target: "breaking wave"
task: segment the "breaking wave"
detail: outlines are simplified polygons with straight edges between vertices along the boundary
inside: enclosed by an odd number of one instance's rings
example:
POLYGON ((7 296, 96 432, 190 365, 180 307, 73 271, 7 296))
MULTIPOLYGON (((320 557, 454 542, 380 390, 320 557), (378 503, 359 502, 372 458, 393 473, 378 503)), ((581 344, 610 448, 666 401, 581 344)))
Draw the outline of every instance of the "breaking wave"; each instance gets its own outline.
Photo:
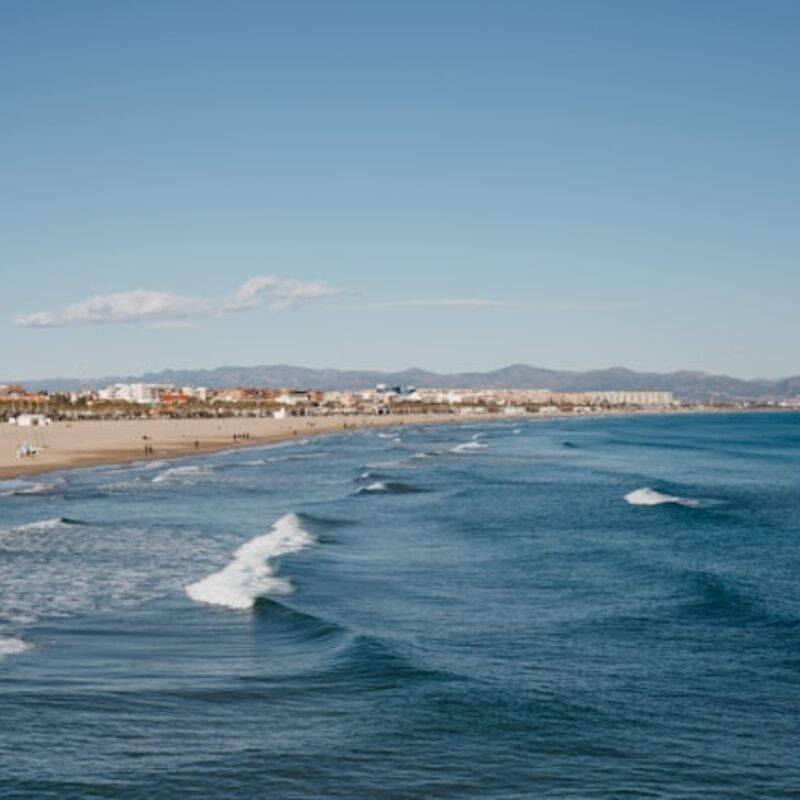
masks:
POLYGON ((370 469, 368 469, 360 473, 358 477, 353 480, 357 483, 367 481, 370 483, 390 481, 390 477, 386 472, 370 469))
MULTIPOLYGON (((206 476, 213 472, 225 472, 280 464, 297 461, 303 461, 325 457, 327 454, 321 451, 315 451, 307 453, 296 453, 275 455, 238 461, 227 461, 219 463, 176 467, 167 470, 155 479, 154 482, 159 482, 183 480, 188 482, 195 478, 206 476)), ((291 444, 300 444, 293 441, 291 444)))
POLYGON ((190 481, 194 478, 196 478, 208 473, 210 469, 206 466, 190 465, 169 468, 155 476, 151 479, 151 483, 190 481))
POLYGON ((454 453, 469 453, 485 449, 488 447, 485 443, 481 442, 476 439, 454 446, 449 452, 454 453))
POLYGON ((710 505, 715 501, 711 501, 668 494, 657 491, 649 487, 644 487, 630 492, 623 497, 629 504, 637 506, 652 506, 666 504, 672 504, 694 508, 710 505))
POLYGON ((10 529, 16 533, 23 532, 33 532, 59 529, 65 527, 70 527, 84 525, 81 521, 65 517, 54 518, 27 523, 15 526, 10 529))
POLYGON ((266 594, 287 594, 293 590, 289 579, 277 576, 277 567, 273 559, 303 550, 315 543, 315 538, 303 527, 301 518, 296 513, 289 513, 275 522, 270 531, 247 542, 237 549, 231 562, 221 570, 185 587, 186 594, 194 601, 241 610, 251 609, 258 598, 266 594))
POLYGON ((388 483, 381 481, 377 481, 372 483, 365 487, 362 487, 359 491, 359 493, 368 493, 383 492, 388 491, 388 483))
POLYGON ((375 481, 358 490, 357 494, 391 493, 398 494, 418 493, 424 490, 399 481, 375 481))
POLYGON ((449 451, 439 450, 432 450, 428 451, 421 451, 415 452, 403 458, 364 464, 362 468, 368 471, 375 470, 403 468, 407 469, 419 461, 442 456, 449 451))
POLYGON ((48 482, 37 482, 20 479, 14 479, 0 482, 0 497, 37 495, 54 491, 64 484, 64 479, 59 479, 48 482))

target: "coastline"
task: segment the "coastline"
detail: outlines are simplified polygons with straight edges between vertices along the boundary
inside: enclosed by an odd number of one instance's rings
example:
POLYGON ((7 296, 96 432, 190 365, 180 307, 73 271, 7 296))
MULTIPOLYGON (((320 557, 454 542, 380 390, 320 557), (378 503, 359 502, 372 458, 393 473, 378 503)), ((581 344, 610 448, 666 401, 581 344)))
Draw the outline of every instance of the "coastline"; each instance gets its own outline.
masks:
MULTIPOLYGON (((420 413, 387 415, 341 415, 282 418, 233 417, 198 419, 159 419, 59 421, 43 427, 20 427, 0 423, 0 482, 69 469, 145 461, 170 459, 280 443, 315 436, 360 429, 483 422, 544 421, 571 418, 569 414, 540 415, 531 413, 512 417, 478 414, 441 414, 420 413), (25 441, 35 448, 37 454, 20 459, 16 456, 18 446, 25 441)), ((790 411, 758 409, 733 411, 662 409, 661 410, 617 411, 610 410, 579 418, 586 419, 612 416, 729 413, 776 413, 790 411)))
POLYGON ((10 480, 68 469, 153 460, 171 459, 243 448, 249 448, 358 429, 467 422, 486 418, 476 415, 403 414, 379 416, 357 415, 339 415, 327 417, 265 418, 243 418, 116 420, 59 421, 43 427, 0 426, 0 480, 10 480), (25 441, 37 451, 35 455, 17 459, 17 449, 25 441))

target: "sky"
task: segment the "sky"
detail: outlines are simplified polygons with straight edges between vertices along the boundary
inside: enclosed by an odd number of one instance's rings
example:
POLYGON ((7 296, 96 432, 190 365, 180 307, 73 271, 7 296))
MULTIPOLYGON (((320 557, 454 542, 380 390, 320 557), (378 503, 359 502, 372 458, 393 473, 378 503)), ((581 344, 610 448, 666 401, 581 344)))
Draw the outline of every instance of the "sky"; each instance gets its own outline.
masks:
POLYGON ((127 2, 123 0, 3 0, 0 17, 0 380, 135 374, 150 370, 265 364, 397 370, 412 366, 441 371, 488 370, 514 363, 579 370, 619 365, 650 372, 692 369, 752 378, 800 374, 799 172, 800 3, 790 0, 261 0, 127 2))

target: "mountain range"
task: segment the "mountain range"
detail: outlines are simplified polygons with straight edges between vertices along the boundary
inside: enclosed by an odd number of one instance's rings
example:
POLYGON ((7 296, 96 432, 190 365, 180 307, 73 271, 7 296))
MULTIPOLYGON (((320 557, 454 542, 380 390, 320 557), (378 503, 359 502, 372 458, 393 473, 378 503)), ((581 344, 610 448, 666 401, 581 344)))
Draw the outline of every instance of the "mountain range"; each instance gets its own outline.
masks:
POLYGON ((681 400, 782 400, 800 397, 800 375, 778 380, 757 379, 748 380, 696 371, 680 371, 667 373, 639 372, 620 367, 580 372, 539 368, 522 364, 516 364, 489 372, 437 373, 418 368, 395 372, 364 370, 315 369, 283 365, 246 367, 226 366, 208 370, 167 370, 135 376, 109 376, 97 379, 58 378, 22 382, 30 390, 100 388, 116 382, 138 382, 201 386, 212 388, 243 386, 274 388, 314 388, 326 390, 366 389, 379 384, 445 388, 544 389, 567 392, 629 390, 671 391, 681 400))

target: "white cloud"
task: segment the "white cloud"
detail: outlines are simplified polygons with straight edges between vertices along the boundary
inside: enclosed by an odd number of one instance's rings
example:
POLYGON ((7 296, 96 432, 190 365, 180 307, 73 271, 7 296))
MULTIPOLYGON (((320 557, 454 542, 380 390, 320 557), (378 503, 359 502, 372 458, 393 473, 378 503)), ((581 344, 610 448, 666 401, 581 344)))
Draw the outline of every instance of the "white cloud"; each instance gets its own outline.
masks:
MULTIPOLYGON (((252 277, 239 286, 232 294, 214 298, 202 298, 141 289, 97 296, 54 310, 15 315, 11 320, 14 325, 32 327, 58 327, 88 324, 126 323, 143 323, 149 328, 173 328, 188 327, 198 318, 244 312, 262 306, 273 312, 284 311, 301 303, 318 300, 346 293, 319 281, 308 282, 266 275, 252 277)), ((568 304, 519 302, 474 298, 421 298, 400 300, 362 303, 351 306, 350 310, 365 311, 420 310, 465 312, 478 311, 557 312, 584 310, 596 310, 609 307, 568 304)))
POLYGON ((84 301, 70 305, 56 311, 43 311, 15 316, 12 321, 16 325, 39 327, 65 326, 83 323, 129 322, 144 320, 177 319, 203 313, 207 305, 206 301, 162 292, 142 290, 135 290, 128 292, 93 296, 84 301))
POLYGON ((341 291, 321 282, 306 282, 290 279, 285 280, 270 276, 256 276, 243 283, 229 301, 230 310, 242 310, 256 306, 262 295, 267 294, 274 298, 270 306, 272 310, 280 311, 292 306, 303 300, 312 300, 326 297, 341 293, 341 291))
POLYGON ((496 301, 482 299, 462 298, 443 298, 441 299, 419 299, 389 302, 382 304, 375 304, 376 306, 386 308, 448 309, 467 310, 493 309, 504 308, 507 304, 496 301))
POLYGON ((362 310, 445 310, 468 311, 496 310, 541 311, 568 310, 575 307, 555 304, 542 304, 493 300, 473 298, 433 298, 431 299, 416 299, 368 303, 358 306, 362 310))
POLYGON ((208 299, 140 289, 127 292, 93 296, 83 301, 55 310, 16 315, 12 320, 15 325, 33 327, 56 327, 82 324, 127 323, 143 322, 161 326, 179 323, 193 317, 224 314, 244 311, 257 307, 265 297, 272 299, 268 307, 273 311, 282 311, 304 301, 319 299, 342 293, 341 291, 321 282, 306 282, 269 276, 256 276, 245 282, 230 296, 208 299))

